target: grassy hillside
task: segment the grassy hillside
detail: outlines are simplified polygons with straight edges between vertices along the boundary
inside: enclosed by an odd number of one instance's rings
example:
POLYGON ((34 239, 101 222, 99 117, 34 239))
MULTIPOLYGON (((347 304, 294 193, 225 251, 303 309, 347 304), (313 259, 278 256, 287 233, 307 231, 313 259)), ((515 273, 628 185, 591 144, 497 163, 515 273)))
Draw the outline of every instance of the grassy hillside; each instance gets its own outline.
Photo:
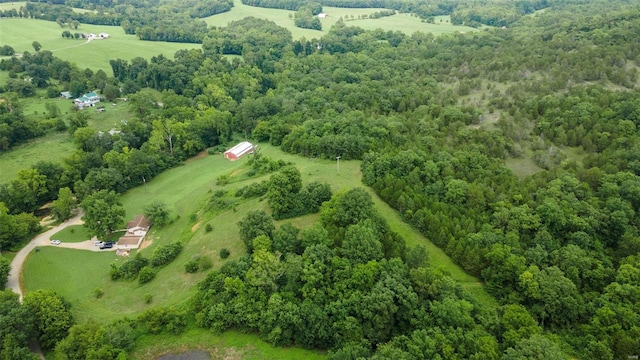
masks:
POLYGON ((108 60, 120 58, 129 60, 136 57, 150 58, 160 54, 170 57, 178 50, 188 48, 199 48, 200 44, 173 43, 141 41, 134 35, 126 35, 122 27, 81 24, 77 30, 70 30, 66 28, 62 28, 54 22, 30 19, 12 18, 3 18, 0 22, 0 43, 10 45, 19 53, 26 51, 33 52, 32 41, 37 41, 42 45, 42 49, 51 51, 57 57, 74 63, 81 68, 90 68, 95 71, 101 69, 111 76, 112 72, 108 60), (104 32, 110 34, 110 38, 106 40, 96 40, 88 43, 84 40, 64 39, 61 35, 64 30, 68 30, 72 32, 93 33, 100 33, 104 32))
MULTIPOLYGON (((186 302, 195 292, 195 285, 204 278, 206 273, 186 274, 183 265, 197 254, 212 257, 215 268, 242 255, 245 250, 240 238, 236 224, 248 211, 256 209, 268 210, 267 202, 254 199, 239 203, 232 209, 217 213, 202 211, 203 206, 213 191, 234 189, 254 181, 266 179, 269 175, 254 179, 246 176, 246 158, 235 162, 229 162, 220 155, 207 155, 189 161, 181 166, 167 171, 143 186, 131 190, 122 197, 128 219, 141 212, 146 203, 159 199, 168 203, 176 219, 171 225, 152 231, 150 246, 141 250, 145 257, 150 257, 154 248, 158 245, 180 240, 185 242, 185 248, 176 260, 159 271, 156 279, 144 286, 135 282, 112 282, 109 277, 109 263, 123 261, 112 252, 99 253, 49 247, 33 253, 25 265, 23 276, 25 290, 30 291, 41 288, 51 288, 63 295, 73 306, 74 315, 81 321, 92 319, 102 322, 119 318, 125 315, 134 316, 152 305, 166 305, 186 302), (216 179, 223 174, 231 175, 231 182, 225 186, 216 185, 216 179), (221 260, 218 255, 222 247, 232 251, 229 259, 221 260), (98 300, 92 295, 95 288, 104 289, 104 296, 98 300), (154 295, 152 304, 146 304, 144 300, 145 293, 154 295), (207 224, 211 224, 212 232, 204 231, 207 224)), ((341 161, 339 174, 335 161, 304 158, 282 152, 279 148, 263 145, 262 153, 272 158, 294 163, 300 171, 304 182, 316 180, 330 183, 333 191, 361 186, 360 161, 341 161)), ((485 293, 479 280, 465 273, 441 250, 401 220, 395 211, 369 190, 378 209, 385 217, 393 229, 402 235, 410 246, 421 244, 427 247, 433 265, 445 269, 481 302, 492 306, 494 300, 485 293)), ((297 227, 305 227, 317 220, 317 214, 290 220, 297 227)))
POLYGON ((467 32, 477 30, 471 27, 451 25, 447 17, 438 17, 435 24, 423 23, 421 19, 410 14, 397 14, 393 16, 376 19, 366 19, 358 20, 358 16, 369 15, 383 9, 375 8, 345 8, 323 7, 323 12, 327 14, 327 18, 320 19, 324 30, 320 31, 295 27, 293 17, 293 11, 255 7, 242 4, 240 0, 234 0, 234 7, 229 12, 216 15, 203 19, 211 26, 224 27, 230 22, 239 20, 250 16, 273 21, 277 24, 288 29, 293 35, 294 40, 303 37, 308 39, 319 38, 326 34, 335 23, 342 17, 349 26, 358 26, 368 30, 378 29, 400 31, 409 34, 419 31, 424 32, 431 32, 435 34, 449 33, 458 31, 467 32))

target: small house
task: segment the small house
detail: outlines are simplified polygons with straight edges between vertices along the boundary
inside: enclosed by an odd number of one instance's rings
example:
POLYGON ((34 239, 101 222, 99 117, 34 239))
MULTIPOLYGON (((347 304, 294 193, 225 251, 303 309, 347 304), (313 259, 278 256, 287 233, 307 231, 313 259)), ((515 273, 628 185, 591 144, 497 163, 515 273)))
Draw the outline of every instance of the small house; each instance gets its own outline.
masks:
POLYGON ((76 106, 80 109, 82 109, 86 107, 95 106, 95 104, 100 102, 100 97, 94 92, 89 92, 80 97, 75 99, 74 102, 76 106))
POLYGON ((146 235, 152 223, 142 215, 137 215, 134 220, 130 221, 126 224, 126 232, 124 236, 120 237, 117 243, 118 248, 135 249, 139 248, 142 241, 146 235))
POLYGON ((71 99, 73 98, 72 94, 68 91, 64 91, 60 93, 60 96, 65 99, 71 99))
POLYGON ((224 157, 232 161, 238 160, 241 157, 245 155, 253 152, 255 148, 253 144, 245 141, 238 144, 228 150, 224 152, 224 157))

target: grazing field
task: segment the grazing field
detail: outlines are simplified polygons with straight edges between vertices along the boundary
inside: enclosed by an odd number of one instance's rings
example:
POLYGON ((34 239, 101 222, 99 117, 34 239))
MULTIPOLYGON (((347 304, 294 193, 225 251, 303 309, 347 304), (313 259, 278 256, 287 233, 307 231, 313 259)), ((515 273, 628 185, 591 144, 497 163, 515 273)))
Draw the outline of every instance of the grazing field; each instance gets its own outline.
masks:
MULTIPOLYGON (((51 288, 57 291, 73 304, 74 317, 82 321, 92 319, 101 322, 139 314, 151 305, 165 305, 184 303, 195 293, 195 285, 205 277, 205 271, 192 274, 185 273, 184 266, 194 255, 207 256, 212 260, 214 269, 229 261, 237 258, 245 252, 236 224, 248 211, 256 209, 269 209, 264 199, 239 200, 231 209, 215 212, 202 210, 212 192, 219 190, 231 190, 269 177, 250 178, 246 176, 246 158, 233 162, 228 161, 221 155, 203 155, 167 171, 142 186, 131 190, 121 198, 127 212, 125 222, 140 213, 146 204, 154 200, 163 200, 171 209, 175 221, 163 228, 153 229, 143 245, 148 246, 139 251, 148 258, 157 246, 180 240, 185 242, 184 250, 175 261, 158 271, 156 279, 145 285, 139 285, 137 281, 111 281, 109 277, 109 263, 124 261, 113 252, 102 253, 47 247, 29 257, 24 269, 24 286, 27 291, 43 288, 51 288), (224 174, 232 176, 229 185, 221 186, 216 184, 216 178, 224 174), (219 253, 224 247, 231 251, 231 256, 225 260, 220 259, 219 253), (92 291, 97 288, 103 289, 104 295, 99 299, 94 298, 92 291), (146 304, 144 300, 145 294, 153 294, 153 304, 146 304), (206 224, 211 225, 211 231, 206 231, 206 224)), ((341 161, 339 174, 335 160, 309 159, 285 153, 278 148, 261 144, 261 153, 272 158, 294 163, 300 171, 304 182, 315 180, 328 182, 334 191, 361 186, 360 161, 341 161)), ((388 221, 391 227, 405 238, 409 246, 421 244, 427 247, 432 265, 446 269, 458 282, 473 293, 480 302, 491 306, 495 301, 485 293, 479 280, 465 273, 445 254, 416 231, 401 220, 398 214, 369 190, 378 209, 388 221)), ((290 220, 295 226, 305 227, 313 223, 319 215, 315 214, 290 220)))
POLYGON ((473 28, 464 26, 453 26, 448 20, 448 16, 438 17, 435 24, 424 23, 420 18, 405 13, 377 19, 357 19, 365 15, 369 15, 384 9, 378 8, 347 8, 323 7, 323 13, 328 14, 326 18, 320 20, 322 24, 323 30, 302 29, 295 26, 293 18, 294 11, 255 7, 242 4, 240 0, 235 0, 233 8, 228 12, 211 16, 204 19, 210 26, 224 27, 230 22, 243 19, 250 16, 273 21, 277 24, 288 29, 292 33, 294 40, 304 37, 308 39, 319 38, 326 34, 334 24, 342 17, 348 26, 357 26, 369 30, 380 28, 384 30, 400 31, 409 34, 419 31, 438 34, 460 31, 464 32, 477 31, 473 28))
POLYGON ((61 27, 54 22, 33 19, 11 18, 3 18, 0 22, 0 43, 12 46, 18 54, 26 51, 33 52, 32 41, 37 41, 42 45, 42 49, 50 51, 57 57, 75 63, 80 69, 89 68, 95 71, 101 69, 111 76, 112 72, 109 64, 109 60, 118 58, 130 60, 136 57, 150 58, 160 54, 172 58, 176 51, 187 48, 200 48, 201 44, 194 44, 141 41, 134 35, 127 35, 121 27, 83 24, 76 30, 61 27), (92 41, 69 39, 64 39, 61 35, 64 30, 86 33, 100 33, 104 32, 110 34, 109 39, 92 41))
POLYGON ((274 360, 303 359, 308 360, 319 360, 327 358, 326 354, 316 351, 297 348, 291 348, 275 347, 263 341, 256 334, 247 334, 236 331, 227 331, 219 335, 213 334, 208 330, 193 328, 180 335, 145 335, 137 341, 131 354, 131 359, 156 359, 163 355, 170 354, 176 354, 196 350, 204 351, 210 355, 211 359, 246 360, 261 360, 265 359, 274 360))
MULTIPOLYGON (((50 132, 43 136, 11 148, 10 151, 0 152, 0 184, 8 182, 14 179, 18 171, 29 168, 40 161, 48 161, 59 163, 74 151, 72 136, 66 132, 50 132)), ((127 111, 127 102, 117 102, 115 107, 110 103, 104 103, 106 110, 100 113, 91 108, 83 110, 89 113, 88 125, 99 131, 107 131, 113 128, 119 128, 120 121, 129 119, 133 116, 127 111)), ((22 99, 25 115, 41 116, 45 111, 45 103, 54 103, 60 110, 60 116, 68 123, 67 119, 72 113, 70 100, 54 99, 40 99, 35 97, 22 99)))
POLYGON ((13 148, 8 152, 0 152, 0 184, 8 182, 14 179, 18 171, 29 168, 38 162, 44 160, 60 163, 63 158, 67 156, 73 151, 74 147, 72 140, 68 133, 64 132, 62 133, 51 133, 42 137, 37 138, 13 148))
POLYGON ((18 9, 26 5, 26 1, 22 1, 20 2, 10 2, 0 3, 0 10, 5 11, 5 10, 18 9))

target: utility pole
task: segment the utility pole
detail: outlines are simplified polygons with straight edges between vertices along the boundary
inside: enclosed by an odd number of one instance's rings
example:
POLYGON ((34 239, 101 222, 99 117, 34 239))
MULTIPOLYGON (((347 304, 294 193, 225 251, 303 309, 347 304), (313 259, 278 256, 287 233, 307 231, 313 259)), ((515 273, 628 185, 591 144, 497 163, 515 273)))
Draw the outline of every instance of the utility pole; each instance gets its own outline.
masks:
POLYGON ((146 184, 146 180, 144 176, 143 179, 143 185, 145 193, 147 193, 146 184))
POLYGON ((341 156, 337 156, 336 158, 337 162, 337 172, 339 175, 340 167, 340 160, 341 156))

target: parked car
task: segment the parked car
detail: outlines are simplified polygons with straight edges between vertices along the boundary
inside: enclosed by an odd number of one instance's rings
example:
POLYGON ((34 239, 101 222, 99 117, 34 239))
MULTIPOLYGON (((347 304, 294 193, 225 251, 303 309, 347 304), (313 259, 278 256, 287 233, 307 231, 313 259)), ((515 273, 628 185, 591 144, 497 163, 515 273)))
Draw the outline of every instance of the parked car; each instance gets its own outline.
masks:
POLYGON ((52 240, 51 239, 51 244, 56 245, 57 245, 61 244, 61 241, 56 239, 52 240))
POLYGON ((105 243, 102 241, 98 241, 100 240, 96 241, 95 240, 94 245, 99 247, 103 245, 105 243))
POLYGON ((103 243, 100 247, 100 249, 109 249, 113 247, 114 243, 112 242, 107 242, 103 243))

